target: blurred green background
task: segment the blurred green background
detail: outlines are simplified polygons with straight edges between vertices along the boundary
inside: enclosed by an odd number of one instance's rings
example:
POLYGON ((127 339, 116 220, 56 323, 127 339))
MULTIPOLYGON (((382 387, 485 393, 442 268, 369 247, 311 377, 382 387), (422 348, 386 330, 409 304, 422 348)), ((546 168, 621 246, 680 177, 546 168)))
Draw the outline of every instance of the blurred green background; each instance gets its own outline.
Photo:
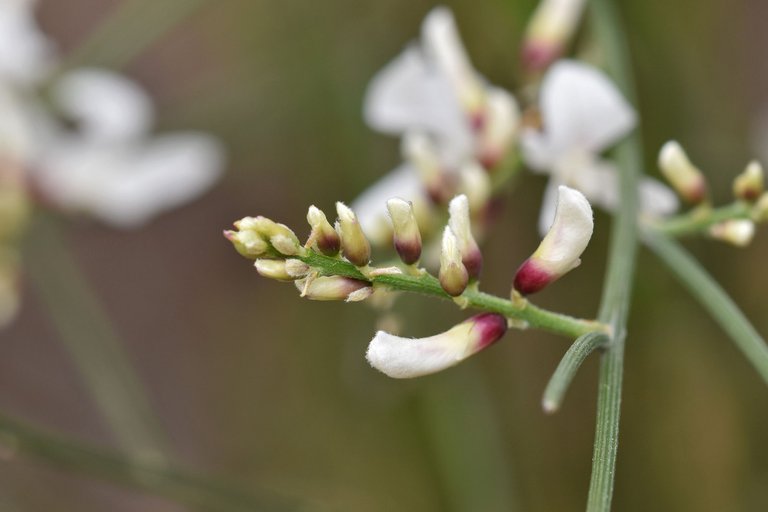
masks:
MULTIPOLYGON (((575 380, 560 414, 547 418, 540 409, 540 395, 569 341, 539 332, 510 332, 501 344, 442 374, 406 382, 391 380, 368 367, 363 355, 375 328, 376 313, 363 304, 312 303, 300 300, 293 286, 261 279, 219 234, 231 221, 246 215, 266 214, 306 235, 305 213, 309 203, 330 211, 335 200, 348 200, 400 161, 395 139, 372 132, 362 123, 361 102, 369 78, 417 35, 422 18, 434 4, 419 0, 385 2, 218 0, 207 2, 122 68, 146 87, 158 104, 161 129, 194 128, 217 133, 229 148, 229 165, 224 179, 201 200, 159 218, 141 231, 121 232, 83 221, 63 222, 64 241, 112 321, 150 394, 151 401, 180 464, 233 481, 249 489, 298 497, 320 510, 381 512, 486 511, 565 512, 583 510, 588 487, 595 419, 596 358, 591 358, 575 380)), ((653 255, 641 253, 628 342, 622 424, 614 511, 768 511, 768 391, 756 372, 653 255)), ((720 202, 730 198, 730 181, 754 155, 768 163, 768 139, 755 141, 753 126, 768 104, 767 3, 759 0, 623 0, 620 5, 634 57, 648 170, 655 175, 655 151, 669 138, 679 139, 707 175, 720 202)), ((1 335, 0 404, 2 410, 98 445, 119 448, 62 346, 48 308, 28 279, 20 318, 1 335)), ((0 455, 0 509, 24 511, 150 511, 185 510, 173 503, 32 462, 5 449, 0 455)), ((520 83, 517 64, 520 34, 535 3, 531 0, 450 1, 475 67, 495 83, 513 90, 520 83)), ((526 175, 517 185, 485 247, 484 288, 506 295, 516 267, 538 243, 535 222, 544 180, 526 175)), ((687 244, 736 300, 761 333, 768 333, 766 309, 768 236, 764 227, 746 251, 704 240, 687 244)), ((599 213, 595 237, 579 270, 535 298, 537 303, 579 316, 594 316, 600 293, 610 219, 599 213)), ((41 0, 38 19, 65 54, 78 46, 120 2, 112 0, 41 0)), ((442 331, 464 316, 453 305, 409 299, 398 305, 407 313, 406 333, 415 336, 442 331)), ((33 230, 27 248, 29 261, 56 261, 58 249, 33 230)), ((113 36, 116 42, 149 28, 142 26, 113 36)), ((62 300, 79 300, 64 287, 57 291, 62 300)))

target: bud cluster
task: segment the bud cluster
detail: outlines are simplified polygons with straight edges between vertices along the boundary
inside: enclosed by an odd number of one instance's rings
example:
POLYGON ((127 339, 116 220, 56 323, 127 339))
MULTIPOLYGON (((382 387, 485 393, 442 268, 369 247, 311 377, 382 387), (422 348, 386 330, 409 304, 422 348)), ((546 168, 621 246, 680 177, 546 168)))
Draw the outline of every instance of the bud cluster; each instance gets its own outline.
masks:
MULTIPOLYGON (((756 223, 768 222, 768 194, 764 189, 764 172, 760 163, 752 160, 733 181, 732 189, 735 200, 746 208, 748 218, 732 218, 710 225, 706 233, 711 237, 741 247, 747 246, 754 237, 756 223)), ((659 155, 659 166, 663 174, 680 196, 690 204, 702 208, 707 212, 710 208, 706 181, 700 170, 692 164, 683 148, 676 141, 669 141, 662 148, 659 155)))

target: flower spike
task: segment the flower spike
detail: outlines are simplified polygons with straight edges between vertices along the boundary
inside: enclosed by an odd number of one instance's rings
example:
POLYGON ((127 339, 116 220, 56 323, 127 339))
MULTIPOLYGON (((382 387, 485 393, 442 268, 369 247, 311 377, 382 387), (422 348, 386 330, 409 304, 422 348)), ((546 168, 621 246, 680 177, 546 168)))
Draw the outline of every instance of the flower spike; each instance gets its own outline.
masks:
POLYGON ((468 271, 462 261, 461 254, 456 236, 449 226, 445 227, 442 240, 442 248, 440 258, 439 280, 441 285, 445 292, 454 297, 461 295, 466 288, 468 283, 469 277, 468 271))
POLYGON ((309 239, 309 243, 315 243, 320 252, 328 256, 335 256, 340 251, 340 238, 338 234, 328 221, 323 211, 313 205, 309 207, 307 215, 307 220, 311 227, 311 233, 309 239))
POLYGON ((471 226, 469 204, 467 196, 462 194, 453 198, 449 205, 449 226, 456 238, 461 255, 462 261, 467 270, 470 278, 477 279, 481 271, 483 259, 479 248, 471 232, 471 226))
POLYGON ((699 169, 692 164, 681 145, 675 141, 669 141, 660 149, 658 164, 663 174, 680 196, 691 204, 698 204, 705 200, 707 195, 707 186, 703 175, 699 169))
POLYGON ((391 218, 393 226, 393 244, 398 254, 403 262, 409 265, 416 264, 420 259, 422 247, 422 240, 418 225, 415 218, 412 203, 399 198, 392 198, 387 201, 387 208, 391 218))
POLYGON ((350 262, 359 267, 365 266, 370 262, 371 252, 370 244, 363 231, 354 212, 342 202, 337 202, 336 206, 339 219, 338 224, 338 228, 341 238, 341 246, 343 254, 350 262))
POLYGON ((470 318, 443 333, 429 337, 418 339, 403 338, 381 331, 377 332, 370 344, 366 356, 371 366, 393 378, 411 378, 434 373, 455 365, 463 360, 498 341, 505 333, 507 329, 506 317, 491 313, 483 313, 470 318))
POLYGON ((514 280, 514 289, 524 295, 534 293, 542 289, 580 264, 580 257, 588 244, 593 231, 593 214, 590 204, 581 192, 561 185, 558 189, 558 199, 554 222, 536 251, 519 267, 514 280))

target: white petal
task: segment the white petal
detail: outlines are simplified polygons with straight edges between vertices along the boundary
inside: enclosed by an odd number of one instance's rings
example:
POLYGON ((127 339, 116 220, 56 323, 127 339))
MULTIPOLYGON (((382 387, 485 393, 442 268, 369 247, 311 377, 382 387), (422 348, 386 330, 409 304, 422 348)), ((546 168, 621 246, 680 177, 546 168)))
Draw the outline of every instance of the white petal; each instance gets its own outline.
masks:
POLYGON ((498 340, 506 330, 506 320, 499 315, 482 314, 475 316, 443 333, 426 338, 414 339, 399 337, 382 331, 378 332, 372 340, 367 351, 366 358, 373 367, 394 378, 411 378, 434 373, 454 365, 498 340))
POLYGON ((466 148, 470 146, 472 135, 461 110, 456 95, 447 78, 425 59, 421 51, 411 46, 374 76, 368 88, 364 103, 364 114, 366 122, 373 128, 388 133, 399 135, 409 130, 422 130, 445 140, 450 144, 466 148))
POLYGON ((194 199, 210 187, 221 173, 224 153, 216 140, 204 134, 185 133, 158 137, 144 146, 110 146, 80 141, 62 144, 49 153, 38 171, 38 181, 45 194, 64 208, 84 211, 115 227, 132 228, 147 222, 151 217, 194 199))
POLYGON ((545 77, 542 85, 540 103, 544 127, 550 150, 559 153, 566 152, 575 146, 594 152, 600 152, 625 135, 634 127, 636 119, 635 112, 612 82, 599 70, 585 64, 569 60, 563 60, 554 64, 545 77))
POLYGON ((87 137, 105 141, 126 140, 142 135, 150 128, 153 116, 151 101, 139 85, 116 73, 98 69, 81 69, 64 75, 54 88, 53 93, 54 100, 64 112, 79 124, 80 133, 87 137))
POLYGON ((558 196, 555 217, 551 227, 538 248, 530 259, 535 260, 549 272, 557 276, 564 274, 579 264, 581 255, 586 248, 591 238, 594 226, 591 206, 582 193, 574 189, 560 185, 558 189, 558 196))
POLYGON ((520 123, 520 113, 518 105, 514 97, 508 92, 503 89, 490 86, 487 90, 486 115, 485 128, 482 132, 480 143, 480 154, 484 161, 494 164, 503 158, 512 145, 517 136, 520 123))
POLYGON ((640 207, 641 213, 654 217, 665 217, 673 214, 679 209, 679 201, 677 195, 668 187, 659 181, 651 178, 642 178, 640 184, 640 207))
POLYGON ((541 236, 545 236, 553 223, 557 206, 558 189, 560 185, 555 179, 550 179, 545 189, 538 221, 538 229, 541 236))
POLYGON ((11 81, 26 84, 38 81, 53 67, 53 49, 51 43, 37 25, 34 16, 34 2, 27 0, 2 0, 0 4, 0 78, 11 81))
POLYGON ((355 212, 363 231, 370 240, 378 244, 384 243, 391 229, 386 207, 387 200, 394 197, 399 197, 407 201, 415 203, 424 201, 423 185, 416 170, 410 164, 403 164, 380 179, 360 194, 350 205, 355 212))

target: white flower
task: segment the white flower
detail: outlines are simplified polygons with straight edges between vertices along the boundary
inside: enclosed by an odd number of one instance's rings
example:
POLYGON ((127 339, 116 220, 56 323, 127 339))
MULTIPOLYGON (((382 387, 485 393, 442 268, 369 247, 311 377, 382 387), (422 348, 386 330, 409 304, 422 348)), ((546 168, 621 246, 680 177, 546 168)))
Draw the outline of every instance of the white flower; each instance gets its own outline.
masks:
POLYGON ((519 268, 514 279, 514 289, 525 295, 537 292, 575 268, 581 263, 580 256, 586 248, 593 233, 593 214, 590 204, 581 192, 564 186, 559 186, 555 218, 549 230, 537 249, 519 268))
POLYGON ((484 313, 475 316, 438 335, 419 339, 404 338, 381 331, 377 332, 370 344, 366 356, 371 366, 393 378, 411 378, 434 373, 455 365, 470 356, 498 341, 506 333, 507 321, 503 316, 490 313, 484 313))
MULTIPOLYGON (((636 122, 634 111, 607 77, 597 69, 575 61, 563 60, 553 65, 545 76, 540 93, 540 106, 543 122, 543 132, 530 129, 524 131, 521 138, 525 161, 534 171, 550 174, 551 178, 544 199, 539 225, 540 231, 545 233, 554 218, 555 202, 557 187, 563 184, 578 189, 594 204, 609 210, 617 209, 619 200, 618 177, 612 164, 600 158, 599 154, 632 130, 636 122)), ((677 209, 678 203, 674 193, 656 180, 645 178, 640 185, 641 210, 644 214, 659 216, 670 214, 677 209)))
POLYGON ((52 44, 37 26, 34 17, 35 0, 0 0, 0 81, 6 81, 21 84, 29 84, 41 80, 52 67, 54 54, 52 44))
POLYGON ((176 133, 153 137, 149 132, 152 122, 152 104, 138 86, 117 74, 99 70, 79 70, 64 76, 53 91, 53 97, 64 114, 70 117, 81 128, 73 132, 56 125, 50 127, 44 151, 35 167, 34 176, 42 192, 53 202, 63 209, 86 212, 113 226, 126 228, 139 226, 159 214, 196 198, 209 188, 219 176, 223 165, 223 150, 213 137, 200 133, 176 133))

